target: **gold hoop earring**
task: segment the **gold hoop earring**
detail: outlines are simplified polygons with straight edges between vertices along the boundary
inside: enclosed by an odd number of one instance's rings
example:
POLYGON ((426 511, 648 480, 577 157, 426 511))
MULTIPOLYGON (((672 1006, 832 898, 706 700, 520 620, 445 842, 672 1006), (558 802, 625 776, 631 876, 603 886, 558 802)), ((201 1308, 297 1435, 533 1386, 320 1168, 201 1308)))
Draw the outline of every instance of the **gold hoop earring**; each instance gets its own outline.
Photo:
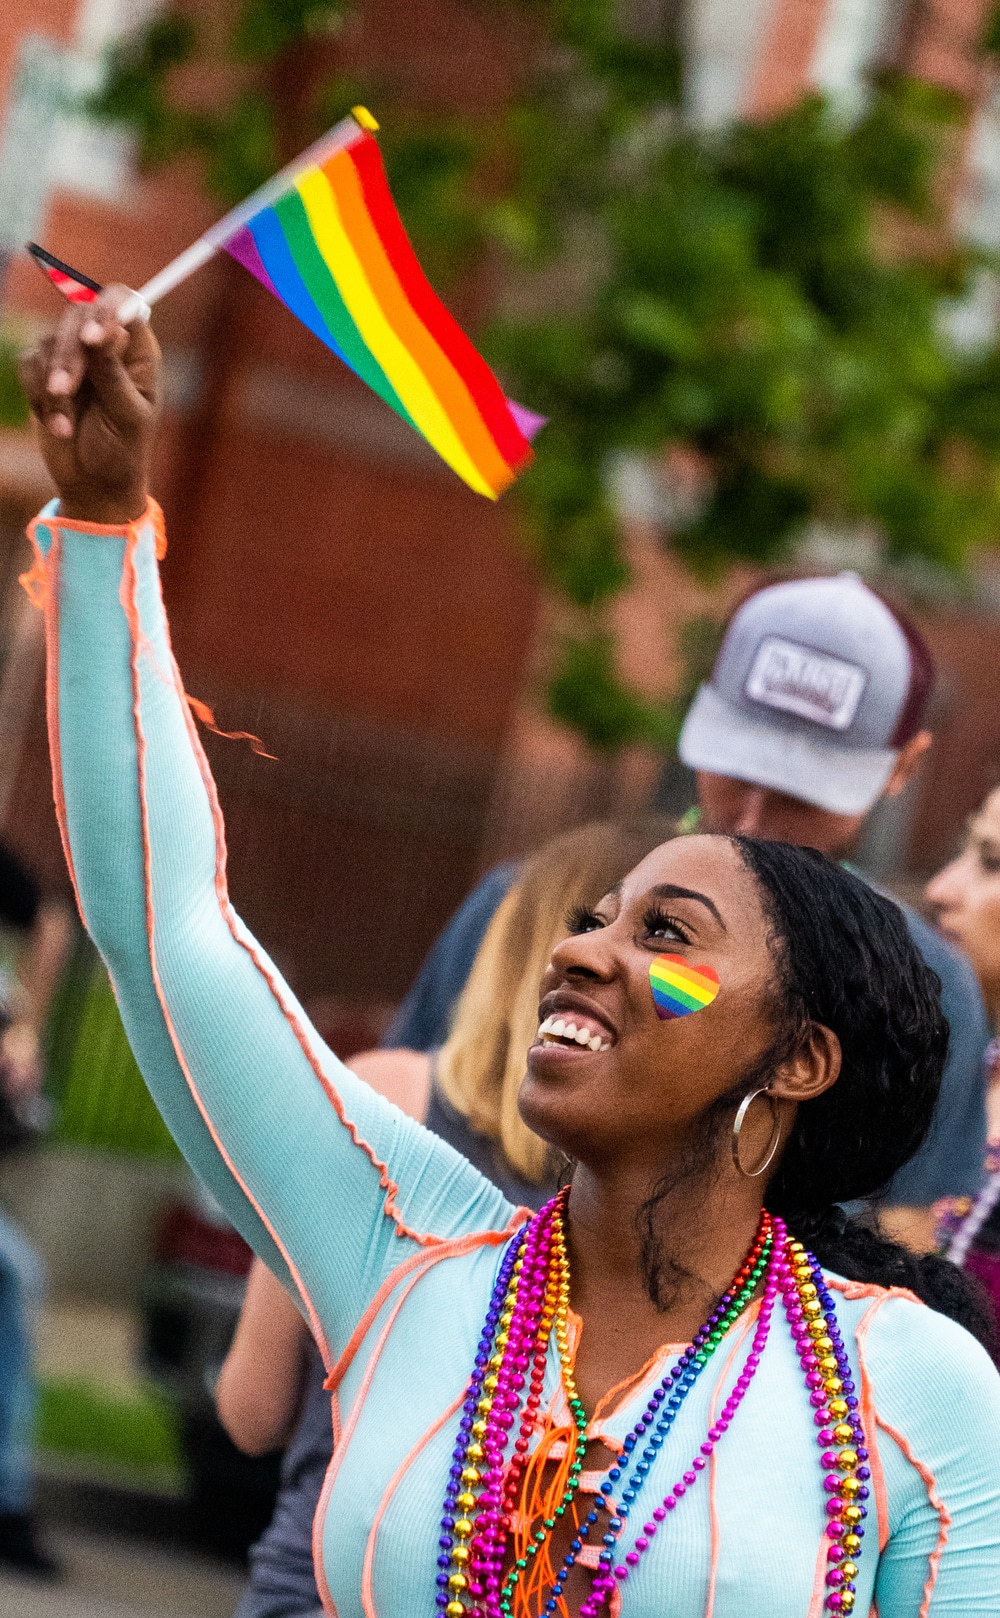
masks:
POLYGON ((777 1151, 781 1132, 781 1122, 768 1086, 765 1086, 748 1094, 740 1104, 734 1120, 731 1145, 733 1162, 739 1173, 745 1178, 756 1178, 761 1176, 771 1164, 777 1151), (772 1107, 773 1125, 771 1136, 763 1158, 759 1165, 750 1171, 745 1168, 740 1157, 740 1140, 741 1132, 749 1107, 756 1098, 763 1095, 767 1096, 772 1107))

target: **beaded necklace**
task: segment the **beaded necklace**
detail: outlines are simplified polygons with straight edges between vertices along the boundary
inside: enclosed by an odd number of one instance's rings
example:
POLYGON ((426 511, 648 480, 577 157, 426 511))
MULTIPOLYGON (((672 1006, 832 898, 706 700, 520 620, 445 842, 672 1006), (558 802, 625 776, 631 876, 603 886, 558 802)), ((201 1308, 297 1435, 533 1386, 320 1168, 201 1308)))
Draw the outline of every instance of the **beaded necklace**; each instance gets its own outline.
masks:
POLYGON ((579 1607, 580 1618, 596 1618, 618 1582, 624 1584, 669 1516, 697 1481, 744 1399, 768 1339, 775 1304, 780 1293, 814 1410, 825 1476, 828 1552, 825 1609, 832 1614, 852 1612, 870 1476, 854 1385, 831 1294, 816 1258, 790 1237, 782 1221, 763 1210, 753 1248, 707 1321, 658 1385, 599 1488, 594 1508, 579 1522, 568 1553, 549 1585, 538 1585, 539 1559, 560 1519, 574 1503, 586 1449, 588 1420, 575 1386, 567 1328, 570 1287, 564 1225, 567 1190, 543 1207, 509 1246, 494 1287, 464 1404, 441 1522, 436 1603, 444 1618, 513 1618, 515 1598, 526 1613, 529 1595, 537 1595, 539 1614, 565 1613, 563 1587, 603 1509, 609 1515, 589 1596, 579 1607), (751 1346, 731 1394, 690 1465, 656 1507, 625 1555, 616 1561, 634 1507, 685 1398, 727 1332, 750 1305, 762 1280, 763 1294, 751 1346), (549 1346, 554 1338, 575 1435, 562 1495, 536 1526, 520 1495, 542 1393, 549 1346), (512 1524, 518 1517, 527 1536, 505 1577, 503 1572, 512 1524), (519 1411, 520 1423, 510 1459, 504 1458, 519 1411))

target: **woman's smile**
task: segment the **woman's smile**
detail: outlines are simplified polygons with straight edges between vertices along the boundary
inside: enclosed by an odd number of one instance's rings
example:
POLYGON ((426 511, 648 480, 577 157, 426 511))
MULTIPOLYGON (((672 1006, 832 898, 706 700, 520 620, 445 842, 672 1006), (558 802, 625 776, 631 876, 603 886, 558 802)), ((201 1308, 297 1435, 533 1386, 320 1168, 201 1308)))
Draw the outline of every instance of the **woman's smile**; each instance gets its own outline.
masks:
POLYGON ((544 996, 539 1008, 540 1024, 530 1053, 552 1050, 571 1056, 598 1054, 610 1049, 617 1039, 617 1033, 607 1014, 589 998, 573 991, 559 990, 544 996))

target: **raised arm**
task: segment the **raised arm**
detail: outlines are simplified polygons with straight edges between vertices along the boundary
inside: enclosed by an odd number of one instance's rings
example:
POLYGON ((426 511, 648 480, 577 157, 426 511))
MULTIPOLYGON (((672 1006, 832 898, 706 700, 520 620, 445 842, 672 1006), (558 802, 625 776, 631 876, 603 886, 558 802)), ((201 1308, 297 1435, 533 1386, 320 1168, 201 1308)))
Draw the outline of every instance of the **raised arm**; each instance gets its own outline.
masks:
POLYGON ((323 1044, 267 956, 233 912, 227 896, 223 826, 214 787, 173 659, 156 569, 163 535, 145 483, 157 411, 159 355, 148 326, 121 327, 113 314, 123 289, 109 289, 98 306, 68 314, 58 334, 26 362, 25 379, 42 431, 43 450, 62 497, 32 525, 37 557, 33 580, 47 616, 50 736, 60 827, 83 918, 107 963, 134 1051, 161 1111, 189 1161, 269 1267, 295 1287, 322 1346, 336 1354, 388 1274, 406 1259, 468 1234, 490 1241, 513 1217, 504 1199, 457 1155, 391 1106, 342 1066, 323 1044))

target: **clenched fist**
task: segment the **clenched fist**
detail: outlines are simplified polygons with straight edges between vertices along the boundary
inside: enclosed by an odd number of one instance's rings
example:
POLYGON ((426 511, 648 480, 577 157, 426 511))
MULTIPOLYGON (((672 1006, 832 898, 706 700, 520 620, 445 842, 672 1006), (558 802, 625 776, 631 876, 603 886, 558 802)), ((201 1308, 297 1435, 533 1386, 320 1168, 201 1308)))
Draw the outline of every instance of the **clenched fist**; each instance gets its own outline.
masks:
POLYGON ((122 285, 104 288, 94 303, 68 308, 55 332, 22 360, 21 377, 39 427, 40 449, 59 492, 61 514, 73 520, 122 525, 142 515, 147 503, 150 457, 161 401, 161 358, 159 346, 146 321, 137 318, 124 326, 117 315, 135 295, 122 285))

